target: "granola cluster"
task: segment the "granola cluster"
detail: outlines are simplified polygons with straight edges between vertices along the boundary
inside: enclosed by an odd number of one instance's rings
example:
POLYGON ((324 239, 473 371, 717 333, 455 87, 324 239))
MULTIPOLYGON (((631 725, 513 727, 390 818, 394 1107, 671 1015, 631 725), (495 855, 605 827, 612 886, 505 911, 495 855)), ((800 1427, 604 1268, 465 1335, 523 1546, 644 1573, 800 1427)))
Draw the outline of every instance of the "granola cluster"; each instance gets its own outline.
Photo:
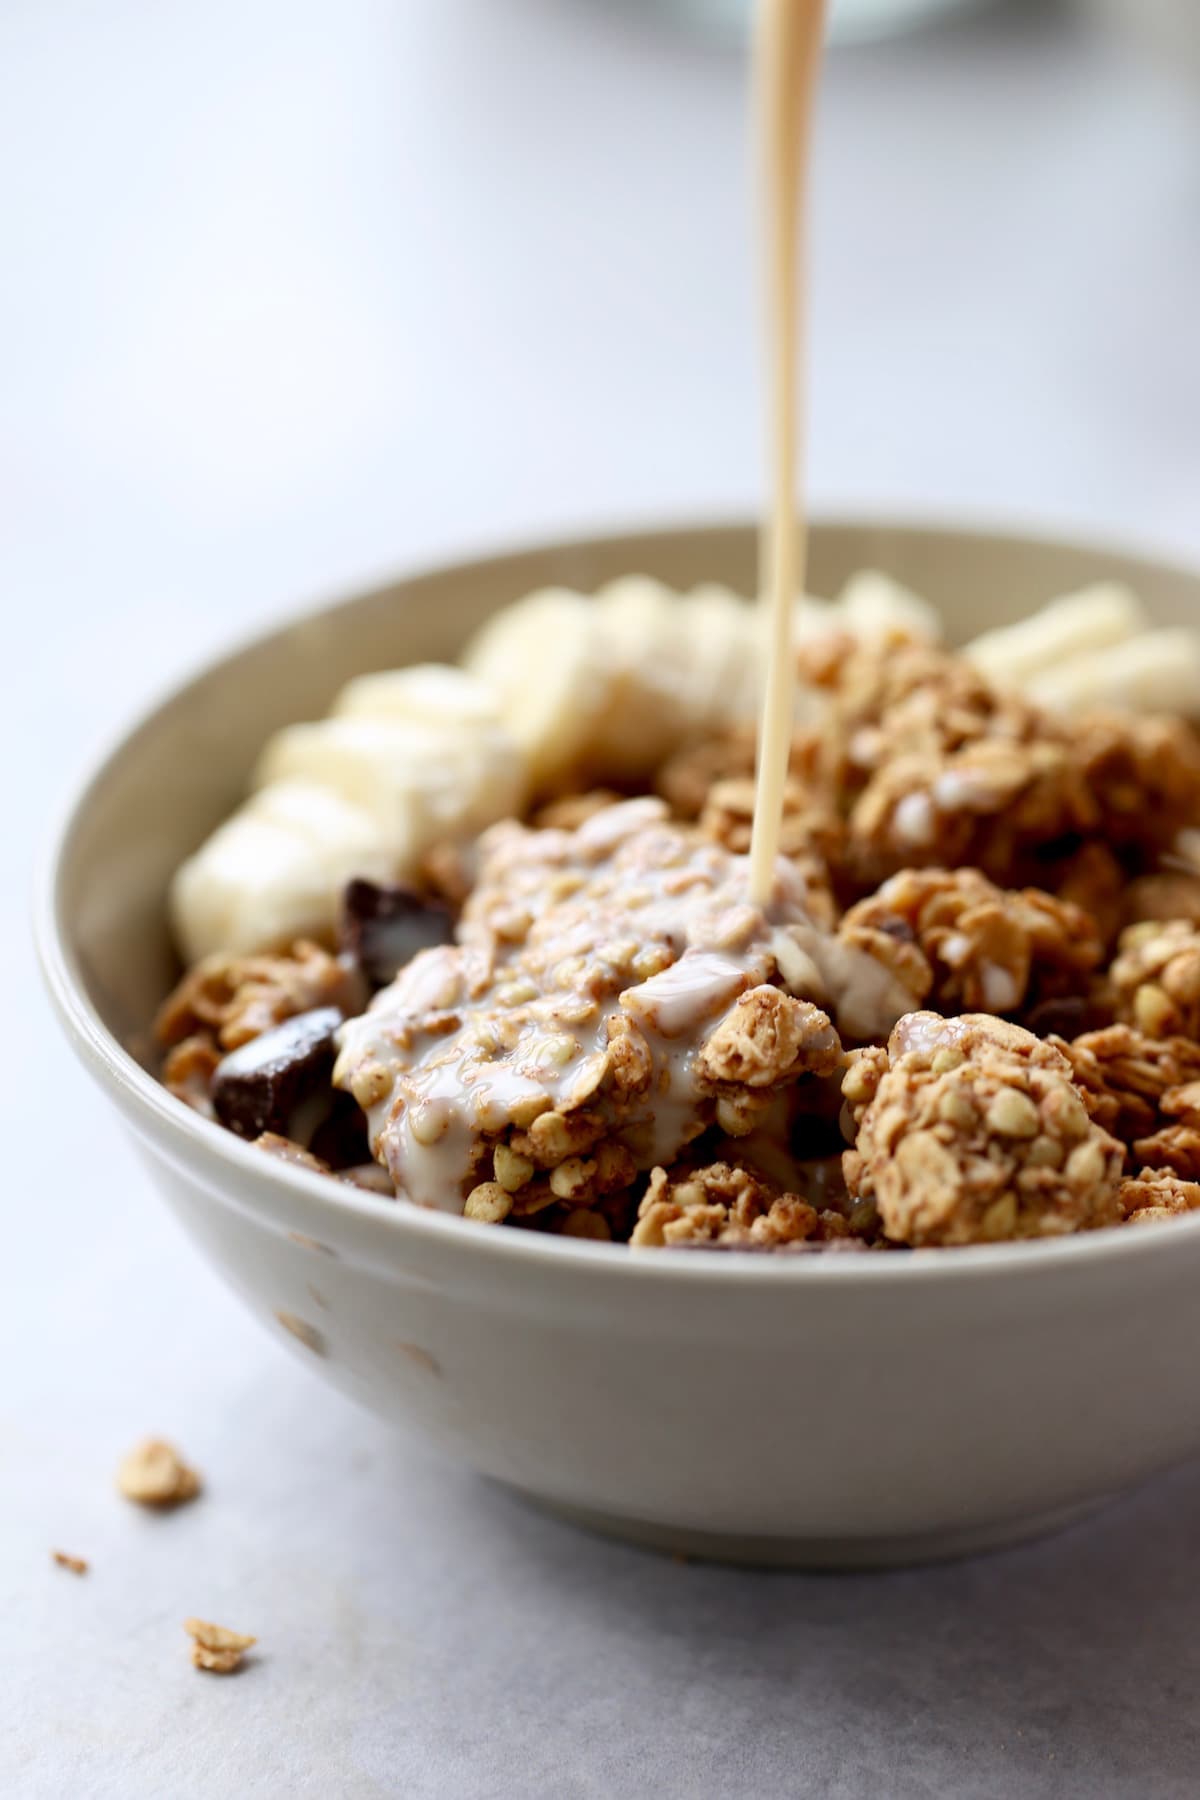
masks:
POLYGON ((852 907, 842 929, 869 928, 917 945, 931 970, 925 997, 942 1014, 985 1011, 1017 1016, 1040 1002, 1084 991, 1103 957, 1103 944, 1094 920, 1077 905, 1035 889, 1002 891, 976 868, 905 871, 887 880, 874 895, 852 907))
POLYGON ((175 988, 157 1015, 154 1034, 165 1051, 162 1080, 177 1097, 201 1111, 210 1112, 210 1083, 223 1054, 237 1049, 291 1018, 330 1005, 349 1015, 365 1005, 366 991, 355 967, 308 940, 298 940, 286 954, 242 956, 215 953, 198 962, 175 988))
POLYGON ((936 1013, 916 1013, 899 1022, 884 1052, 859 1059, 846 1079, 847 1097, 857 1116, 856 1146, 845 1159, 850 1191, 875 1200, 884 1232, 891 1241, 917 1246, 959 1244, 1062 1234, 1118 1221, 1120 1214, 1118 1195, 1124 1160, 1122 1146, 1091 1119, 1062 1052, 1018 1026, 982 1013, 947 1019, 936 1013))
POLYGON ((748 1137, 784 1099, 821 1111, 825 1084, 843 1065, 843 1044, 831 1013, 854 988, 850 957, 807 983, 812 966, 804 946, 818 935, 803 874, 784 868, 775 902, 767 913, 749 904, 746 863, 693 828, 668 823, 662 803, 644 800, 602 810, 573 831, 497 826, 482 843, 479 878, 460 920, 458 944, 424 952, 344 1032, 335 1078, 368 1115, 372 1147, 402 1191, 424 1205, 458 1204, 470 1219, 521 1224, 540 1217, 572 1233, 585 1229, 574 1214, 596 1212, 590 1235, 625 1235, 637 1177, 672 1162, 707 1132, 748 1137))
POLYGON ((1046 1237, 1200 1211, 1200 737, 1185 720, 1105 713, 1053 716, 962 657, 896 632, 874 642, 830 631, 807 638, 799 651, 810 700, 793 738, 775 895, 764 909, 748 899, 756 737, 743 723, 679 745, 653 775, 654 798, 582 786, 474 839, 436 843, 422 864, 423 892, 354 882, 355 928, 336 945, 301 941, 275 956, 211 956, 189 971, 158 1017, 167 1086, 284 1161, 478 1221, 648 1249, 880 1252, 1046 1237), (334 1112, 312 1131, 316 1101, 334 1112))
MULTIPOLYGON (((797 732, 792 745, 789 831, 795 841, 816 838, 827 857, 835 889, 842 900, 863 898, 894 873, 919 868, 974 869, 1006 888, 1035 884, 1089 909, 1107 932, 1121 921, 1121 890, 1131 879, 1160 874, 1157 863, 1200 818, 1200 739, 1183 720, 1099 713, 1067 721, 1049 715, 1012 691, 995 688, 965 659, 924 643, 866 644, 848 637, 816 639, 802 650, 803 673, 827 698, 822 718, 797 732)), ((753 742, 743 730, 689 749, 663 767, 658 786, 682 817, 704 817, 713 790, 753 771, 753 742)), ((1162 908, 1165 891, 1146 889, 1132 904, 1162 908)), ((1200 887, 1193 876, 1188 907, 1200 907, 1200 887)))
POLYGON ((851 1199, 844 1189, 821 1192, 822 1182, 808 1183, 802 1174, 797 1180, 810 1188, 807 1194, 785 1191, 757 1172, 724 1161, 672 1175, 660 1167, 654 1170, 640 1204, 630 1241, 633 1248, 675 1246, 768 1249, 807 1246, 813 1249, 851 1243, 864 1247, 881 1242, 878 1210, 871 1199, 851 1199))

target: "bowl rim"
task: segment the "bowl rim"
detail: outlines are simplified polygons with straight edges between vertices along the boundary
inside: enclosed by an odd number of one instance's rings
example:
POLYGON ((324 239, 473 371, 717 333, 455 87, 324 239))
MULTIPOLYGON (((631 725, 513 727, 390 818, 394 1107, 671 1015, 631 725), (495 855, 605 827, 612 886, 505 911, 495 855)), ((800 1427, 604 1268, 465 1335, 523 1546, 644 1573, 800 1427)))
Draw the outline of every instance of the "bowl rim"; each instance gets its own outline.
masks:
MULTIPOLYGON (((455 1214, 376 1197, 318 1173, 272 1158, 173 1096, 110 1031, 85 992, 69 942, 61 877, 64 863, 94 790, 137 735, 224 666, 283 631, 350 609, 373 593, 438 574, 463 573, 512 557, 575 552, 617 541, 679 536, 712 537, 759 528, 752 516, 650 523, 533 541, 516 540, 457 562, 437 559, 394 574, 388 581, 288 610, 250 632, 237 634, 171 680, 84 760, 53 815, 34 872, 33 931, 36 954, 54 1009, 75 1051, 113 1097, 124 1096, 130 1115, 142 1112, 156 1121, 184 1167, 206 1155, 229 1164, 233 1180, 242 1173, 341 1219, 347 1216, 394 1236, 398 1250, 410 1236, 510 1262, 556 1265, 612 1281, 622 1269, 627 1279, 673 1283, 918 1282, 975 1279, 1016 1270, 1049 1276, 1129 1258, 1160 1255, 1200 1233, 1200 1214, 1174 1219, 1167 1229, 1129 1232, 1115 1228, 1009 1243, 916 1249, 888 1255, 772 1255, 747 1250, 635 1255, 626 1246, 536 1232, 496 1230, 455 1214)), ((1200 569, 1139 544, 1065 535, 1019 524, 967 519, 949 524, 922 516, 840 512, 813 515, 813 530, 941 537, 951 541, 983 539, 1145 564, 1162 573, 1200 581, 1200 569)))

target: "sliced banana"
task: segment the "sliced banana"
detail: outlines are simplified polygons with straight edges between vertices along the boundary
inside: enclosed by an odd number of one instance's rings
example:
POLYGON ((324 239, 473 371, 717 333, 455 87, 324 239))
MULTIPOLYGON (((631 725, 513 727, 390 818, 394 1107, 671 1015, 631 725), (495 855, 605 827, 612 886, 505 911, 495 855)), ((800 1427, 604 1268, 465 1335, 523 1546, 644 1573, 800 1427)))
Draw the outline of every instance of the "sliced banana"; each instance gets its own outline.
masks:
POLYGON ((1071 656, 1025 683, 1029 697, 1049 710, 1070 716, 1097 708, 1200 717, 1200 632, 1184 627, 1144 631, 1129 640, 1071 656))
POLYGON ((542 589, 498 611, 475 635, 461 658, 465 669, 494 692, 503 719, 527 758, 532 785, 539 790, 553 789, 581 766, 596 735, 597 724, 609 708, 618 667, 614 649, 605 639, 602 621, 592 602, 568 589, 542 589))
POLYGON ((286 728, 272 737, 261 756, 254 785, 297 780, 321 784, 375 818, 384 841, 405 861, 414 859, 438 836, 472 830, 519 809, 524 796, 524 764, 510 738, 499 726, 436 725, 421 720, 346 716, 286 728))
POLYGON ((879 570, 863 570, 850 577, 833 607, 834 621, 865 644, 899 634, 937 644, 943 636, 942 622, 936 607, 879 570))
POLYGON ((986 678, 998 687, 1022 688, 1044 673, 1049 677, 1066 660, 1128 642, 1149 629, 1150 621, 1141 603, 1129 589, 1117 583, 1099 583, 1058 598, 1013 625, 989 630, 968 644, 963 653, 986 678))
POLYGON ((634 779, 657 766, 674 746, 687 739, 695 730, 696 701, 685 660, 680 654, 680 597, 671 589, 647 576, 630 576, 601 587, 591 602, 615 665, 607 705, 598 719, 585 759, 598 778, 618 781, 634 779))
POLYGON ((427 666, 362 678, 341 691, 333 718, 283 729, 266 744, 255 774, 255 793, 180 870, 171 889, 172 918, 180 944, 189 961, 216 949, 242 953, 276 947, 302 935, 327 934, 335 924, 341 889, 355 874, 379 880, 412 877, 424 853, 440 838, 473 833, 522 807, 526 791, 525 762, 488 691, 458 669, 427 666))
POLYGON ((483 727, 500 724, 500 705, 492 690, 462 669, 446 664, 424 664, 359 676, 348 683, 338 694, 329 712, 335 717, 361 717, 421 722, 437 726, 456 725, 483 727))
POLYGON ((715 584, 705 584, 682 596, 677 603, 675 633, 678 652, 690 693, 692 725, 698 737, 711 734, 740 719, 755 716, 762 688, 766 642, 765 615, 760 607, 715 584))
POLYGON ((342 887, 355 874, 382 881, 395 873, 392 856, 382 842, 376 821, 321 785, 289 781, 263 790, 241 806, 177 872, 170 887, 170 919, 181 951, 189 963, 217 950, 244 954, 283 946, 300 936, 322 934, 334 923, 342 887))

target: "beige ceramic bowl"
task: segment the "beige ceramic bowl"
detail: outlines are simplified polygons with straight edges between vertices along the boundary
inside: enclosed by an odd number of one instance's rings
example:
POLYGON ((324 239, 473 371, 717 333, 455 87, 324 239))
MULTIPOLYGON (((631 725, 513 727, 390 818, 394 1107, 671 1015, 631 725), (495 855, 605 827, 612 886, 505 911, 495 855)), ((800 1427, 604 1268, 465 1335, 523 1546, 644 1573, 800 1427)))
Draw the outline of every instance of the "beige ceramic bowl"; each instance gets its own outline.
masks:
MULTIPOLYGON (((482 1226, 369 1197, 274 1161, 177 1104, 139 1065, 151 1016, 175 972, 163 917, 169 874, 238 799, 259 745, 284 722, 320 716, 338 686, 359 671, 452 654, 488 611, 539 584, 558 581, 585 589, 634 569, 682 586, 713 577, 746 589, 756 534, 747 526, 662 532, 535 550, 426 574, 300 619, 207 669, 138 724, 83 785, 58 838, 39 908, 40 946, 51 990, 73 1044, 124 1116, 154 1178, 184 1225, 259 1316, 325 1379, 488 1474, 578 1521, 664 1548, 743 1560, 848 1565, 907 1561, 997 1545, 1051 1527, 1200 1449, 1200 1410, 1192 1376, 1200 1361, 1200 1219, 1056 1242, 863 1258, 801 1260, 630 1251, 482 1226)), ((830 593, 858 566, 879 565, 940 603, 955 635, 1018 616, 1049 596, 1102 574, 1128 578, 1163 621, 1196 619, 1200 579, 1149 562, 1029 539, 870 525, 827 525, 814 534, 813 588, 830 593)))

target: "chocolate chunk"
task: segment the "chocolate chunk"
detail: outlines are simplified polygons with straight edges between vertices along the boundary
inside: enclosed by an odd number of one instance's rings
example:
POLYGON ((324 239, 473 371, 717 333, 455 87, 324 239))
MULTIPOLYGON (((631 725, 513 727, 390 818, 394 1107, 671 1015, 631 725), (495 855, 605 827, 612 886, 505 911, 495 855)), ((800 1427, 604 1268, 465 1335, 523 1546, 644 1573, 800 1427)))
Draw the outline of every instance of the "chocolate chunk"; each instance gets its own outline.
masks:
POLYGON ((371 1161, 366 1117, 352 1095, 330 1087, 329 1092, 330 1105, 328 1113, 316 1125, 309 1142, 309 1149, 314 1157, 320 1158, 334 1173, 371 1161))
POLYGON ((1029 1030, 1039 1037, 1058 1035, 1070 1041, 1091 1029, 1095 1009, 1085 997, 1067 996, 1043 1001, 1033 1007, 1028 1014, 1025 1022, 1029 1030))
POLYGON ((449 908, 441 902, 402 885, 378 885, 364 879, 354 879, 344 889, 340 933, 340 946, 356 960, 366 979, 375 989, 389 985, 400 971, 420 950, 454 942, 454 916, 449 908))
POLYGON ((216 1115, 225 1126, 247 1139, 254 1139, 269 1131, 307 1147, 316 1124, 327 1115, 333 1097, 330 1081, 335 1055, 334 1035, 344 1017, 336 1007, 325 1007, 297 1015, 224 1056, 214 1072, 211 1092, 216 1115))

